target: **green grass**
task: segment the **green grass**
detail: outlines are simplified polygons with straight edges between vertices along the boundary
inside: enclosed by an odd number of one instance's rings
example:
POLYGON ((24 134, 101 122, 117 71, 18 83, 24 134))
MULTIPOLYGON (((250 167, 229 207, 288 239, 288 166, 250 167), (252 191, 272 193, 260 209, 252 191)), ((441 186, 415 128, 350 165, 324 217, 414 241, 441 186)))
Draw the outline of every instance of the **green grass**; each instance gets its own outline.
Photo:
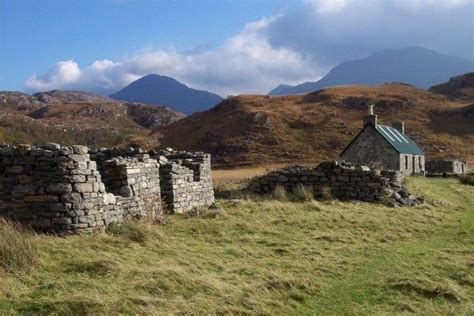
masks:
POLYGON ((474 312, 474 213, 474 188, 460 184, 457 179, 425 178, 410 178, 408 184, 412 190, 427 197, 427 204, 411 208, 390 208, 368 203, 331 201, 323 202, 310 201, 302 202, 242 199, 218 200, 216 206, 194 217, 171 215, 165 225, 136 224, 124 229, 113 228, 107 235, 74 236, 67 238, 36 236, 41 258, 39 266, 28 275, 22 277, 6 272, 0 272, 0 314, 18 313, 43 314, 151 314, 189 313, 314 314, 384 314, 415 313, 431 315, 462 314, 471 316, 474 312))

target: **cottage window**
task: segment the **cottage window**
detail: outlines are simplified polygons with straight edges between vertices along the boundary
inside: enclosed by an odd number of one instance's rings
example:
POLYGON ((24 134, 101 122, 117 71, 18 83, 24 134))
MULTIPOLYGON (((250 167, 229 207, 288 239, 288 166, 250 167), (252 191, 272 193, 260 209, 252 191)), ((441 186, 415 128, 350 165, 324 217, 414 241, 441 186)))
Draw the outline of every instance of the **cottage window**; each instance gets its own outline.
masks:
POLYGON ((405 155, 405 169, 408 170, 408 157, 409 156, 405 155))

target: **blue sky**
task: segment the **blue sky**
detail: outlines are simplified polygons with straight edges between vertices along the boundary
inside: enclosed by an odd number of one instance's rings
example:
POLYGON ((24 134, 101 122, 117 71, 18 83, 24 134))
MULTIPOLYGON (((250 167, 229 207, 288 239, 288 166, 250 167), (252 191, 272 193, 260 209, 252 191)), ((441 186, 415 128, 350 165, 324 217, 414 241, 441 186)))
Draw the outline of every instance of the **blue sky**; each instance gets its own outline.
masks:
POLYGON ((45 73, 57 60, 72 59, 81 64, 87 64, 102 58, 117 59, 124 55, 131 54, 149 47, 161 47, 180 50, 194 50, 217 45, 231 35, 236 33, 249 21, 259 19, 266 14, 271 14, 275 8, 275 3, 270 1, 141 1, 111 0, 107 1, 29 0, 0 0, 0 64, 1 74, 0 89, 22 89, 26 78, 33 73, 45 73))
POLYGON ((0 0, 0 90, 20 90, 29 92, 53 89, 83 89, 100 93, 111 93, 149 72, 172 76, 194 87, 211 90, 224 95, 230 93, 266 92, 279 83, 294 83, 318 79, 337 63, 352 58, 364 57, 376 50, 409 46, 422 46, 445 53, 472 59, 474 54, 473 31, 474 12, 472 0, 369 0, 363 1, 351 0, 253 1, 233 0, 181 1, 82 0, 78 1, 56 0, 0 0))

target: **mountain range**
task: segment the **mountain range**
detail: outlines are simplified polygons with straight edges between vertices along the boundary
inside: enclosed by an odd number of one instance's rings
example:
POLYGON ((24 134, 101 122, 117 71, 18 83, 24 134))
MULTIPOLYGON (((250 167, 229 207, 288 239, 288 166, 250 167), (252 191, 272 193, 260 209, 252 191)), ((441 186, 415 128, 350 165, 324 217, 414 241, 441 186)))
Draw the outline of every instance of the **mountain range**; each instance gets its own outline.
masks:
POLYGON ((353 60, 344 62, 336 66, 326 75, 321 79, 315 82, 307 82, 293 86, 287 85, 280 85, 269 92, 269 95, 286 95, 304 93, 315 91, 325 87, 349 84, 381 84, 389 82, 402 82, 426 89, 433 85, 444 81, 453 76, 474 70, 474 62, 457 57, 445 55, 432 50, 418 47, 409 47, 409 48, 386 50, 376 52, 364 59, 353 60))
POLYGON ((191 88, 180 82, 170 77, 153 74, 149 74, 131 83, 119 91, 109 96, 117 100, 121 100, 131 102, 135 102, 158 105, 164 105, 168 106, 174 110, 184 113, 189 114, 207 109, 215 105, 223 100, 223 98, 215 94, 205 91, 198 90, 191 88))

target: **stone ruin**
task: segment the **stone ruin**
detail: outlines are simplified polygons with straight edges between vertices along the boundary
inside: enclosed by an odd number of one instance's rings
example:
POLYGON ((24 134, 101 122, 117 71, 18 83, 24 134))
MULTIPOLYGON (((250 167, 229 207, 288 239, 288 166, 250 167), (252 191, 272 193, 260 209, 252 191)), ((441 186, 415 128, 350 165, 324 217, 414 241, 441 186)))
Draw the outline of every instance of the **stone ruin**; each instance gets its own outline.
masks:
POLYGON ((428 160, 425 165, 427 174, 432 176, 449 175, 449 176, 456 175, 461 175, 469 173, 469 168, 466 162, 458 159, 437 159, 435 160, 428 160))
POLYGON ((41 147, 35 147, 28 145, 19 145, 15 147, 0 145, 0 216, 11 218, 40 231, 64 234, 103 231, 110 223, 119 223, 126 219, 143 218, 160 219, 164 212, 183 213, 196 208, 210 206, 214 201, 211 171, 210 155, 202 153, 175 152, 171 149, 146 153, 139 149, 103 149, 91 150, 84 146, 61 146, 52 142, 41 147))
POLYGON ((399 171, 389 171, 373 170, 367 167, 344 162, 334 161, 328 162, 324 162, 314 167, 292 166, 272 171, 265 175, 256 178, 251 181, 248 188, 251 192, 262 194, 269 193, 273 193, 277 186, 281 186, 288 192, 293 192, 300 186, 311 188, 315 197, 320 198, 334 197, 343 200, 358 200, 370 202, 381 202, 390 206, 411 206, 423 203, 423 198, 413 196, 403 187, 401 183, 403 176, 399 171))

